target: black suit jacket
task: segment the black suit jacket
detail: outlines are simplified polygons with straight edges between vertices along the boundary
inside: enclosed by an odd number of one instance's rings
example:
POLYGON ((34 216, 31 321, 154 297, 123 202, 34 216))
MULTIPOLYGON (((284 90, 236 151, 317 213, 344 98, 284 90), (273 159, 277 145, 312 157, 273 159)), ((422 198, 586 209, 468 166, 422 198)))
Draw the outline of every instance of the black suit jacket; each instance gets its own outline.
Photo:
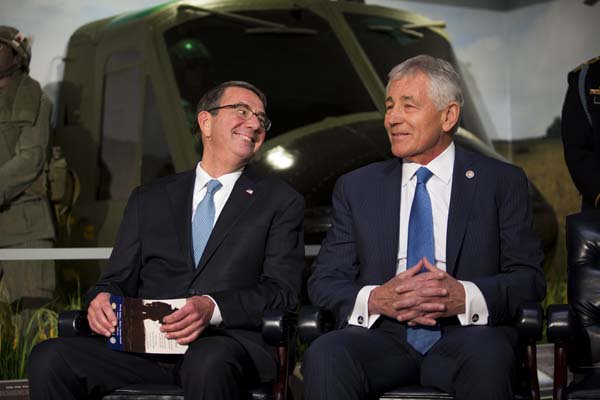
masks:
POLYGON ((129 199, 108 265, 97 284, 88 295, 88 302, 101 292, 151 299, 179 298, 207 294, 213 297, 221 310, 223 321, 222 327, 209 329, 208 334, 222 334, 234 337, 245 346, 258 368, 262 378, 266 380, 275 377, 275 353, 263 343, 260 331, 263 312, 267 309, 291 309, 297 305, 302 279, 304 249, 302 225, 304 206, 304 199, 283 181, 275 178, 255 176, 248 166, 238 180, 215 225, 198 266, 194 267, 191 228, 192 202, 195 174, 193 170, 168 177, 135 189, 129 199))
MULTIPOLYGON (((538 240, 531 229, 532 221, 525 174, 515 166, 455 147, 456 151, 446 237, 446 265, 448 273, 460 280, 473 281, 482 292, 489 310, 489 325, 511 324, 521 302, 542 300, 545 293, 545 281, 541 264, 543 257, 538 240), (473 171, 473 178, 467 178, 467 171, 473 171)), ((351 313, 359 290, 366 285, 380 285, 391 279, 396 273, 399 238, 399 224, 402 159, 393 159, 372 164, 342 176, 337 182, 333 195, 333 225, 321 247, 314 272, 309 281, 309 296, 315 304, 333 311, 337 318, 338 326, 345 324, 351 313)))
POLYGON ((588 69, 581 89, 578 81, 582 70, 581 66, 569 73, 568 78, 569 87, 565 99, 562 112, 561 131, 564 147, 565 160, 575 185, 582 196, 582 209, 600 208, 600 88, 600 56, 588 62, 588 69), (584 99, 591 123, 585 112, 579 91, 583 89, 584 99))

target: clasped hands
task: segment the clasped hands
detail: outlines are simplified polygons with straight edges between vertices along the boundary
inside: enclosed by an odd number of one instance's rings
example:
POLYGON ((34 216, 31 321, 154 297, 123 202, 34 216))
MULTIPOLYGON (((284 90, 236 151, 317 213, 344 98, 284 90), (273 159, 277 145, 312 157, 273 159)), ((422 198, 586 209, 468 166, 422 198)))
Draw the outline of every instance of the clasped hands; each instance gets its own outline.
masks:
MULTIPOLYGON (((215 305, 211 299, 206 296, 194 296, 186 299, 186 304, 182 307, 163 318, 160 330, 166 333, 166 337, 177 341, 177 343, 184 345, 190 343, 198 338, 202 332, 209 324, 214 311, 215 305)), ((89 325, 92 331, 100 335, 109 337, 114 332, 117 322, 116 316, 111 306, 109 293, 99 293, 92 301, 89 305, 87 314, 89 325)))
POLYGON ((380 314, 406 323, 411 326, 419 325, 434 326, 438 318, 457 315, 465 312, 465 293, 463 285, 449 274, 437 268, 423 257, 416 265, 399 274, 384 284, 372 290, 369 297, 368 304, 369 315, 380 314), (424 267, 425 271, 419 273, 424 267))

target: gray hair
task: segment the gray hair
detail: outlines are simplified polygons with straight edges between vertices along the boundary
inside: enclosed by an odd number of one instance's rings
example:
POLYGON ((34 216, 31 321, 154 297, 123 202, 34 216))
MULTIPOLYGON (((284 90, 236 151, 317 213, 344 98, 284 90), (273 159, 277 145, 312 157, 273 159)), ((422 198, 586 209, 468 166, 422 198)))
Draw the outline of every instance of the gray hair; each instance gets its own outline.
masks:
POLYGON ((392 68, 388 75, 388 83, 386 89, 386 93, 393 81, 421 72, 427 76, 429 80, 429 86, 428 90, 431 99, 439 110, 445 108, 450 102, 455 101, 462 107, 464 103, 463 93, 461 87, 461 78, 452 65, 447 61, 427 55, 419 55, 412 58, 408 59, 392 68))
MULTIPOLYGON (((266 111, 267 99, 263 92, 250 83, 243 81, 228 81, 222 83, 206 92, 199 101, 196 108, 196 115, 203 111, 206 111, 220 106, 221 99, 226 89, 230 87, 237 87, 249 90, 257 95, 261 101, 266 111)), ((196 124, 196 133, 201 133, 200 127, 196 124)), ((215 116, 219 110, 215 110, 210 113, 215 116)))

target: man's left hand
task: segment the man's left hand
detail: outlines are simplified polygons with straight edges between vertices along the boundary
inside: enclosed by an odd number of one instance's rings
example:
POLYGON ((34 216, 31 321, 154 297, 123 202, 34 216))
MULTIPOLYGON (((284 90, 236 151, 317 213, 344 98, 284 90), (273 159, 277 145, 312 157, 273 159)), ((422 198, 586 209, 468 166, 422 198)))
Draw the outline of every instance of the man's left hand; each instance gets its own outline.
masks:
POLYGON ((205 328, 209 325, 215 306, 214 302, 208 297, 204 296, 194 296, 187 299, 185 305, 176 311, 163 318, 163 324, 160 329, 167 334, 167 338, 176 340, 179 344, 183 345, 188 344, 197 339, 205 328))

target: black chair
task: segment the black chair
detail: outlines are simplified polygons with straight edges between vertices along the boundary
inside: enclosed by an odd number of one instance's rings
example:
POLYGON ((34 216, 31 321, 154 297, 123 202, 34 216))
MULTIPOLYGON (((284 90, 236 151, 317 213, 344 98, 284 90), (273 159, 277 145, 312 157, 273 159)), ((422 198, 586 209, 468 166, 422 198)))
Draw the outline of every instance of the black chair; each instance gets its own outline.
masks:
MULTIPOLYGON (((262 336, 266 343, 276 348, 278 355, 278 369, 277 378, 274 382, 267 384, 260 384, 248 390, 253 400, 282 400, 287 398, 288 392, 287 380, 294 366, 295 338, 296 314, 277 310, 267 310, 263 316, 262 327, 262 336)), ((102 400, 185 400, 181 387, 174 385, 136 384, 122 387, 104 396, 102 400)), ((58 337, 88 336, 92 334, 88 324, 85 311, 78 310, 61 312, 59 316, 58 337)))
MULTIPOLYGON (((516 325, 519 331, 521 347, 519 353, 518 384, 515 390, 515 400, 540 400, 539 383, 537 373, 536 348, 536 342, 541 339, 543 327, 543 309, 539 303, 523 305, 519 310, 516 325)), ((301 343, 309 344, 320 335, 334 328, 334 319, 330 313, 315 306, 305 306, 301 310, 298 322, 298 332, 301 343)), ((383 399, 414 400, 450 400, 455 399, 452 395, 430 387, 418 386, 397 387, 397 389, 387 392, 379 398, 383 399)))
POLYGON ((567 259, 568 275, 568 304, 552 305, 548 307, 548 325, 547 330, 548 340, 555 344, 554 377, 554 399, 560 400, 571 399, 600 399, 600 211, 588 211, 568 216, 566 220, 567 259), (573 381, 567 386, 567 367, 573 374, 573 381))

